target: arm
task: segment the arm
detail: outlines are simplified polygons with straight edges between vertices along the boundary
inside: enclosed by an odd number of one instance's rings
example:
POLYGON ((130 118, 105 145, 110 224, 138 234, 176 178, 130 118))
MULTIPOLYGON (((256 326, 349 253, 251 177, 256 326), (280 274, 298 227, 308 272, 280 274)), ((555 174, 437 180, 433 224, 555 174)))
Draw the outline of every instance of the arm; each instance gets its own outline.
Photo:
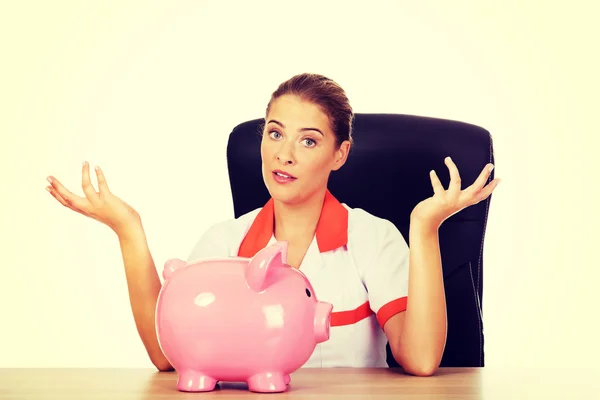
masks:
MULTIPOLYGON (((123 259, 131 307, 138 332, 141 339, 152 362, 159 371, 173 371, 174 369, 164 355, 159 345, 155 324, 155 315, 158 296, 162 286, 151 255, 141 220, 138 215, 138 222, 129 224, 127 228, 117 231, 123 259)), ((229 255, 226 237, 232 232, 227 222, 214 225, 205 232, 195 246, 189 256, 187 260, 215 257, 225 257, 229 255)))
POLYGON ((101 169, 96 167, 96 171, 98 182, 98 191, 91 185, 89 166, 88 162, 84 162, 82 168, 82 186, 85 197, 78 196, 67 189, 53 176, 47 177, 51 185, 46 188, 55 199, 65 207, 102 223, 111 228, 117 235, 120 244, 125 270, 131 306, 138 332, 154 365, 160 370, 168 370, 172 369, 159 347, 155 329, 155 308, 161 285, 147 244, 144 230, 139 215, 132 207, 112 193, 109 188, 105 177, 101 169))
POLYGON ((408 302, 406 311, 391 317, 384 326, 395 359, 407 372, 418 375, 431 375, 436 371, 440 363, 445 345, 447 329, 447 322, 445 298, 438 233, 438 229, 445 220, 463 209, 486 199, 499 183, 500 179, 494 179, 489 185, 485 185, 494 166, 490 164, 486 165, 475 182, 465 189, 461 191, 461 179, 458 169, 450 157, 445 157, 445 163, 449 169, 450 181, 447 191, 442 185, 435 172, 429 171, 434 195, 418 204, 411 213, 411 226, 409 234, 410 248, 408 302))
POLYGON ((433 229, 429 225, 413 219, 409 234, 410 250, 408 294, 408 302, 406 311, 391 317, 384 326, 384 330, 388 338, 393 356, 406 372, 414 375, 427 376, 432 375, 437 369, 441 360, 446 341, 447 325, 446 306, 440 252, 437 229, 433 229))
POLYGON ((155 310, 159 292, 162 286, 157 273, 147 242, 143 227, 141 223, 132 225, 125 231, 118 235, 123 260, 131 307, 137 329, 141 339, 152 362, 160 372, 174 370, 163 354, 158 342, 155 326, 155 310))

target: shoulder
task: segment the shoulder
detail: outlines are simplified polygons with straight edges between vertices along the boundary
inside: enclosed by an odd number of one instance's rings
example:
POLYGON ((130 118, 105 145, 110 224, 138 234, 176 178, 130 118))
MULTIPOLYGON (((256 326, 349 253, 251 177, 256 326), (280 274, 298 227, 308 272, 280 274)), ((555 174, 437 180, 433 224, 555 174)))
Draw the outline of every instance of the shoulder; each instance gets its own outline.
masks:
POLYGON ((200 236, 187 258, 188 261, 204 258, 217 257, 227 257, 237 255, 238 246, 261 209, 262 208, 258 208, 236 218, 233 218, 218 222, 212 225, 205 231, 200 236))
POLYGON ((397 227, 390 221, 384 218, 378 217, 360 208, 351 208, 344 204, 344 207, 348 209, 348 240, 354 242, 370 243, 374 245, 380 244, 382 240, 396 239, 403 238, 397 227))
POLYGON ((408 245, 398 228, 390 221, 384 218, 378 217, 361 208, 351 208, 344 204, 348 211, 348 251, 352 256, 357 266, 365 267, 373 262, 377 258, 389 253, 395 254, 396 256, 408 253, 408 245))
POLYGON ((218 222, 209 227, 205 233, 205 235, 213 235, 217 236, 222 235, 224 239, 226 237, 231 238, 237 238, 237 234, 244 235, 250 227, 252 223, 262 208, 257 208, 236 218, 232 218, 218 222))

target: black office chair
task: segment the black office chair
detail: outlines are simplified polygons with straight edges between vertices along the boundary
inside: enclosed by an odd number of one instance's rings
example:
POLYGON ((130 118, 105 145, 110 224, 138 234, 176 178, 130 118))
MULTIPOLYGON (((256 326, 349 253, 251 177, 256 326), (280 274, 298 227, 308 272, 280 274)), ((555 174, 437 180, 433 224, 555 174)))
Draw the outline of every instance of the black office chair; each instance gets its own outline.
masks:
MULTIPOLYGON (((332 172, 328 188, 338 200, 354 208, 362 208, 374 215, 387 219, 394 223, 408 242, 410 213, 417 203, 433 194, 428 171, 434 168, 445 188, 449 186, 449 173, 443 159, 449 155, 458 167, 464 188, 473 183, 487 163, 494 162, 492 138, 489 132, 480 127, 461 122, 409 115, 356 113, 353 131, 354 144, 346 164, 338 171, 332 172)), ((446 220, 439 230, 448 317, 448 331, 447 342, 441 365, 445 367, 484 367, 484 340, 482 320, 482 305, 483 247, 488 212, 490 205, 491 195, 488 199, 465 209, 446 220)), ((264 205, 269 198, 261 173, 260 132, 264 119, 255 119, 236 126, 230 134, 227 150, 228 168, 236 218, 245 213, 264 205)), ((389 367, 398 367, 387 345, 389 367)), ((493 172, 488 182, 493 179, 493 172)))

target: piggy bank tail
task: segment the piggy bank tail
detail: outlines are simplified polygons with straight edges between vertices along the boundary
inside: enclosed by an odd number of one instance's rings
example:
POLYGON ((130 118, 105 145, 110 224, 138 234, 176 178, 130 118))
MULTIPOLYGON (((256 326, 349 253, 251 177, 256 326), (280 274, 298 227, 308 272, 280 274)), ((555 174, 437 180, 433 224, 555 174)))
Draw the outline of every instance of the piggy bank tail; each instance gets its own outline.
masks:
POLYGON ((175 259, 170 259, 167 261, 165 263, 163 271, 163 275, 162 273, 164 279, 169 279, 176 270, 186 265, 186 262, 180 259, 174 258, 175 259))

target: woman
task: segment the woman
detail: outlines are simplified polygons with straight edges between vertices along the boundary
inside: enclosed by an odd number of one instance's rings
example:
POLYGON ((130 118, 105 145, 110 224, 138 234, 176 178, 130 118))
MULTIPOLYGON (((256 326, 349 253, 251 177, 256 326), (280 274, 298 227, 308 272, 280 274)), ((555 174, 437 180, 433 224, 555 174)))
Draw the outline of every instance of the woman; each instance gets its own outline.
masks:
MULTIPOLYGON (((464 208, 486 199, 498 184, 498 178, 484 187, 493 166, 487 165, 474 184, 461 191, 459 171, 449 157, 445 161, 452 179, 446 191, 433 170, 429 173, 435 195, 420 202, 411 213, 410 248, 393 224, 359 209, 353 209, 337 201, 327 189, 328 175, 344 165, 352 144, 351 132, 353 112, 342 88, 330 79, 317 74, 300 74, 281 84, 273 94, 267 107, 261 145, 263 178, 272 198, 264 206, 238 218, 217 224, 204 233, 187 260, 219 256, 252 256, 263 247, 276 241, 288 241, 288 263, 306 274, 320 299, 334 304, 330 341, 319 344, 306 366, 328 367, 335 366, 372 367, 385 366, 385 347, 388 340, 394 357, 407 373, 422 376, 432 375, 439 365, 445 345, 447 325, 438 231, 443 221, 464 208)), ((155 330, 155 306, 161 285, 146 239, 140 216, 135 210, 112 193, 100 168, 96 167, 99 191, 91 185, 88 162, 83 164, 82 187, 86 197, 75 196, 54 178, 49 177, 48 191, 64 206, 106 224, 117 234, 123 258, 131 306, 138 332, 153 364, 161 371, 173 369, 159 348, 155 330)))

